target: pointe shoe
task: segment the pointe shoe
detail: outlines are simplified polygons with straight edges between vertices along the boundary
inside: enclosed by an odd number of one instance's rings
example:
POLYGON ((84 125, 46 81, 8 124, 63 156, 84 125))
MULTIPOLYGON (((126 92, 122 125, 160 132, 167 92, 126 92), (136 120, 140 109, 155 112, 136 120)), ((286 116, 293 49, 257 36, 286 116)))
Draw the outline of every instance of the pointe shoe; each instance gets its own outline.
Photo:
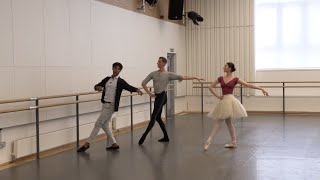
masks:
POLYGON ((207 150, 209 147, 211 143, 211 141, 207 141, 204 146, 204 151, 208 151, 207 150))
POLYGON ((237 147, 237 143, 235 142, 233 142, 229 144, 225 144, 225 148, 236 148, 237 147))

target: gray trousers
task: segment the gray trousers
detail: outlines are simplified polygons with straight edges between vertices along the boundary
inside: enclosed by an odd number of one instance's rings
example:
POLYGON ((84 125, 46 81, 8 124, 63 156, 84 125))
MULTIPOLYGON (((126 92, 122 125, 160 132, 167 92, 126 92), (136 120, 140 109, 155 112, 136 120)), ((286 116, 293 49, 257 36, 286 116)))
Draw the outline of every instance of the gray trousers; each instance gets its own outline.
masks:
POLYGON ((115 138, 109 125, 111 123, 112 119, 112 115, 114 112, 114 103, 104 103, 102 107, 102 111, 99 117, 95 123, 95 125, 87 141, 87 142, 91 144, 97 135, 101 128, 103 129, 107 136, 107 140, 110 142, 111 139, 112 144, 117 142, 116 141, 115 138))

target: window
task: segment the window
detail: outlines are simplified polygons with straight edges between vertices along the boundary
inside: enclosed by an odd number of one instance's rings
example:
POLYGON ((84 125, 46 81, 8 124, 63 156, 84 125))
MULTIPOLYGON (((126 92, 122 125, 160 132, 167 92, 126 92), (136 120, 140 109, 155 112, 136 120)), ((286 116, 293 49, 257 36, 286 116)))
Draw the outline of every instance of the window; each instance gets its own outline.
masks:
POLYGON ((256 69, 292 69, 315 68, 320 68, 320 25, 319 21, 320 17, 320 0, 255 0, 255 59, 256 69))

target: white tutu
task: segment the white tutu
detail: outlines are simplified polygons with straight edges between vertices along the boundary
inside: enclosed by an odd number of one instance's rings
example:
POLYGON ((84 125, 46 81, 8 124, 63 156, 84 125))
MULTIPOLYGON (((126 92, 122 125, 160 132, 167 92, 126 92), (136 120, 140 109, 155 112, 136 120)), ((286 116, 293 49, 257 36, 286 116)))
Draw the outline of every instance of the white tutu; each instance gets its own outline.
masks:
POLYGON ((213 110, 209 112, 207 116, 215 120, 222 119, 226 119, 231 118, 232 120, 237 119, 244 118, 242 117, 247 117, 247 113, 245 109, 238 99, 237 99, 231 94, 227 94, 229 95, 224 95, 222 101, 221 99, 213 110))

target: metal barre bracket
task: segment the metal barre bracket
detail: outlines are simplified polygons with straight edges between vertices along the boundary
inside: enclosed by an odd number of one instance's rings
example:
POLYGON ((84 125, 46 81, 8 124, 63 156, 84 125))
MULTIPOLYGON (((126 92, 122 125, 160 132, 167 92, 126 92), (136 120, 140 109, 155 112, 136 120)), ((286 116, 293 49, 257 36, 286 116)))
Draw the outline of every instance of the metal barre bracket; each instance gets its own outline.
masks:
POLYGON ((39 108, 36 106, 31 106, 29 109, 31 110, 39 108))

